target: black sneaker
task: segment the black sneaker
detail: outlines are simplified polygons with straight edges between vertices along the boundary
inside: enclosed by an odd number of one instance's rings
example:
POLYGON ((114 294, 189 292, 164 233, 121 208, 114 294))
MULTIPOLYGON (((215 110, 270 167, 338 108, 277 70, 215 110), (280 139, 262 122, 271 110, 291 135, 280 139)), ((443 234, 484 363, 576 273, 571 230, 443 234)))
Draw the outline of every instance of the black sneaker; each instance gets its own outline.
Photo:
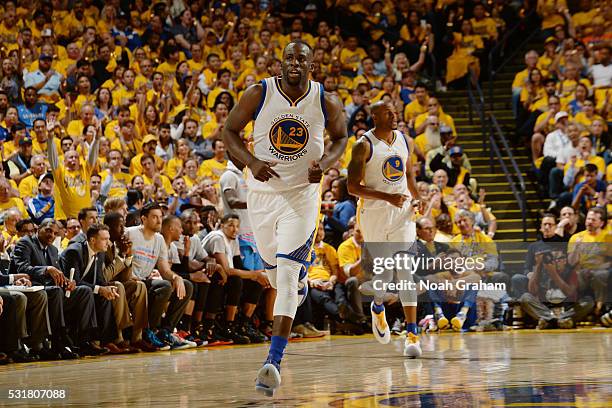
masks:
POLYGON ((268 339, 264 335, 255 328, 251 320, 246 318, 242 322, 240 331, 240 334, 244 335, 249 338, 250 342, 255 344, 262 343, 268 339))
POLYGON ((239 333, 239 332, 236 328, 235 322, 225 322, 225 324, 220 327, 220 332, 223 337, 227 338, 232 340, 234 344, 249 344, 250 341, 248 337, 244 335, 239 333))
POLYGON ((204 339, 208 342, 208 346, 227 345, 232 344, 232 340, 223 336, 220 329, 218 325, 215 321, 211 320, 205 320, 204 323, 196 328, 195 332, 200 338, 204 339))

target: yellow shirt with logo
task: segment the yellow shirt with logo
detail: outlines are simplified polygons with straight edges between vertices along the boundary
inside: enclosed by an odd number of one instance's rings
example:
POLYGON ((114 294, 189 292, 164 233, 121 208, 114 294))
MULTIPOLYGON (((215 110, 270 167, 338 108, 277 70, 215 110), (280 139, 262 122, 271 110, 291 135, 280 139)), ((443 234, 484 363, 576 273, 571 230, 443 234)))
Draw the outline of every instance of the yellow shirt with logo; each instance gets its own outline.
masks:
POLYGON ((335 249, 330 245, 324 242, 315 245, 314 249, 315 253, 315 258, 309 269, 308 274, 309 280, 319 280, 328 281, 337 270, 338 266, 338 257, 335 249))

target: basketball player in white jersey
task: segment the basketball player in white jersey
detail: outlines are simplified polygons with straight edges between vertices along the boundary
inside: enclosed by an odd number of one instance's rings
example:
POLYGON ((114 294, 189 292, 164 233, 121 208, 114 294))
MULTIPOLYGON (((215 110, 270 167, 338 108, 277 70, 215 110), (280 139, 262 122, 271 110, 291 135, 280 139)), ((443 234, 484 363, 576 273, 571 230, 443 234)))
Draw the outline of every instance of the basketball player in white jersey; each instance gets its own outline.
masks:
MULTIPOLYGON (((416 241, 416 227, 412 219, 412 199, 418 199, 418 193, 412 169, 408 139, 399 131, 395 130, 397 126, 397 115, 393 104, 380 101, 370 106, 375 127, 363 135, 353 146, 352 155, 348 168, 348 188, 350 193, 360 198, 357 216, 365 243, 379 243, 380 253, 372 253, 373 257, 393 257, 395 249, 384 243, 406 243, 406 251, 416 241)), ((383 344, 390 342, 390 330, 386 320, 383 299, 385 292, 382 283, 390 282, 393 278, 394 269, 388 269, 373 278, 379 281, 375 288, 375 297, 371 305, 372 319, 372 329, 376 339, 383 344)), ((401 290, 399 294, 405 316, 407 335, 403 354, 413 358, 420 357, 421 351, 416 322, 417 290, 401 290)), ((411 270, 397 268, 398 280, 414 282, 411 270)))
POLYGON ((342 104, 336 96, 325 92, 322 85, 308 79, 313 67, 312 50, 306 43, 296 41, 288 44, 283 51, 282 76, 265 79, 247 89, 236 106, 231 111, 224 126, 223 137, 232 160, 248 168, 247 177, 248 188, 247 209, 257 247, 262 258, 271 284, 277 291, 274 309, 273 330, 269 355, 257 376, 256 389, 271 397, 280 383, 280 364, 297 308, 305 296, 308 288, 306 272, 311 261, 312 248, 318 222, 320 203, 320 182, 324 171, 335 163, 344 152, 347 140, 347 128, 342 104), (239 132, 253 119, 253 153, 249 152, 242 142, 239 132), (326 129, 330 143, 325 148, 324 139, 326 129))

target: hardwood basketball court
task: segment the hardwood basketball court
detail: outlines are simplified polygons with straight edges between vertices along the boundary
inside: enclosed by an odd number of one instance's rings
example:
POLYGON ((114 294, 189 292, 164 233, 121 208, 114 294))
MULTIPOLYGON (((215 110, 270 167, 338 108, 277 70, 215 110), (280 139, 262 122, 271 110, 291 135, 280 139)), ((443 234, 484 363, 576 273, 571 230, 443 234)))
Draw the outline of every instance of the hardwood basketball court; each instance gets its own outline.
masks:
POLYGON ((396 336, 389 345, 378 344, 371 335, 355 337, 339 336, 293 342, 288 346, 281 373, 283 384, 273 399, 261 396, 254 391, 254 376, 267 354, 267 345, 228 347, 106 357, 74 361, 48 362, 0 367, 1 406, 110 406, 209 407, 384 407, 391 406, 414 407, 517 407, 538 406, 571 407, 612 407, 612 329, 579 329, 542 332, 525 330, 505 332, 461 334, 448 333, 422 336, 423 358, 414 361, 401 356, 403 341, 396 336), (8 399, 8 389, 53 389, 66 391, 65 399, 8 399))

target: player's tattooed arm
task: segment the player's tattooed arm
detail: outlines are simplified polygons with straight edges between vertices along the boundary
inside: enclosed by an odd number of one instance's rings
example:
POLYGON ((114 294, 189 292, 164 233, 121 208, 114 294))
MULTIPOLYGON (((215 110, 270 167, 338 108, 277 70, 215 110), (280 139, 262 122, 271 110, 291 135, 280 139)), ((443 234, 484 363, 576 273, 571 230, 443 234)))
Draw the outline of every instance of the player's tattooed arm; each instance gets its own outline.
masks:
POLYGON ((393 205, 401 208, 408 197, 401 194, 391 194, 373 189, 362 184, 365 174, 365 168, 367 159, 370 155, 370 145, 363 136, 353 145, 351 160, 348 166, 348 181, 347 179, 348 189, 350 194, 362 198, 387 201, 393 205))
POLYGON ((273 177, 279 177, 277 173, 273 170, 271 164, 258 159, 252 154, 248 150, 239 134, 253 118, 262 97, 263 88, 261 84, 254 84, 248 88, 229 114, 222 132, 222 138, 231 156, 232 160, 236 161, 238 168, 249 167, 254 177, 260 181, 266 181, 273 177))

